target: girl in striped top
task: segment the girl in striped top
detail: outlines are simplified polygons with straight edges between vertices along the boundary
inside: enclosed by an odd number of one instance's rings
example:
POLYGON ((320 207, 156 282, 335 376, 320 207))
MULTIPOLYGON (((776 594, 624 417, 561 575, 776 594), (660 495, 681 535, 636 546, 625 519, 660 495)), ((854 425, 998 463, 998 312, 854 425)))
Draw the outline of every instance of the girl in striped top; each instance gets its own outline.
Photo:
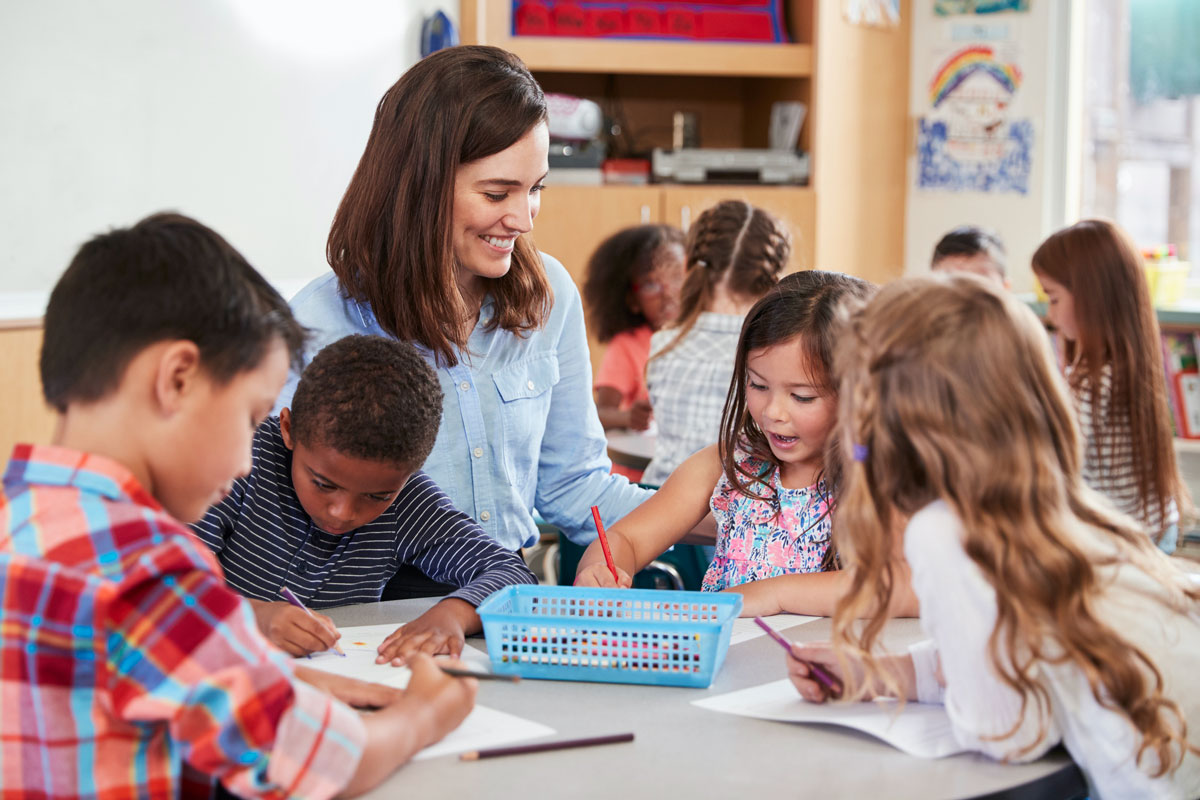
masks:
POLYGON ((1190 509, 1190 498, 1176 463, 1161 353, 1161 338, 1141 259, 1123 231, 1104 220, 1085 220, 1052 234, 1037 250, 1032 259, 1033 269, 1049 299, 1048 319, 1063 337, 1065 372, 1075 402, 1083 437, 1083 478, 1086 484, 1106 496, 1117 509, 1134 519, 1166 553, 1174 551, 1176 543, 1181 509, 1190 509))

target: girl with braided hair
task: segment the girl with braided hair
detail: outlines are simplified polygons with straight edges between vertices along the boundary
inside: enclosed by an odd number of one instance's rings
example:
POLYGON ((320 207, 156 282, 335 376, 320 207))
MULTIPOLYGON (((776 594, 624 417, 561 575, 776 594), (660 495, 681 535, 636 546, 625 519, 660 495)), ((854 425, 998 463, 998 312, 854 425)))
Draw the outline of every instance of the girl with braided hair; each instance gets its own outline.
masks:
POLYGON ((685 276, 679 299, 679 311, 674 324, 658 331, 651 339, 645 379, 658 430, 654 455, 641 480, 658 486, 691 455, 718 440, 722 409, 730 384, 738 335, 745 315, 751 306, 779 281, 788 264, 792 246, 786 227, 774 216, 741 200, 724 200, 702 212, 689 229, 686 244, 685 276))
POLYGON ((1080 429, 1044 330, 1031 311, 1007 293, 972 275, 896 281, 851 315, 840 334, 834 364, 840 380, 839 435, 844 467, 835 539, 852 581, 833 618, 833 644, 794 644, 787 664, 791 679, 805 699, 819 702, 828 696, 808 670, 813 661, 842 677, 845 700, 883 695, 944 704, 961 745, 1007 761, 1033 760, 1061 741, 1088 778, 1092 797, 1189 798, 1200 796, 1200 751, 1187 723, 1200 719, 1200 588, 1158 550, 1136 521, 1118 511, 1083 483, 1080 429), (890 531, 903 527, 903 545, 928 641, 912 646, 906 654, 884 655, 876 649, 890 595, 905 581, 894 569, 890 531))
MULTIPOLYGON (((628 577, 685 536, 711 509, 718 528, 716 554, 701 585, 707 592, 734 589, 745 594, 744 615, 790 613, 829 615, 847 583, 845 575, 836 572, 836 553, 830 545, 831 518, 840 470, 826 456, 827 440, 835 422, 837 398, 830 367, 836 311, 843 299, 867 297, 872 288, 867 282, 839 273, 808 271, 788 275, 747 313, 736 350, 731 381, 720 425, 720 441, 689 457, 654 496, 611 528, 607 535, 622 587, 631 585, 628 577)), ((615 586, 598 543, 594 543, 581 559, 576 582, 581 585, 615 586)), ((914 614, 915 604, 898 595, 893 612, 914 614)))

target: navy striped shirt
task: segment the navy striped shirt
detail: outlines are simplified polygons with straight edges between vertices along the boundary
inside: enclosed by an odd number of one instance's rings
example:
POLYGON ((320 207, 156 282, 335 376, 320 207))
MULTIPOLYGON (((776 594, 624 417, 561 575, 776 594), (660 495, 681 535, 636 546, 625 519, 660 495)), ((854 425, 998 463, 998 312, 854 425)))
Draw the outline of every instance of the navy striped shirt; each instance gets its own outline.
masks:
POLYGON ((404 563, 414 565, 434 580, 460 587, 449 595, 477 606, 491 593, 507 585, 537 582, 519 555, 497 544, 468 516, 454 508, 450 500, 422 470, 414 473, 389 507, 377 519, 344 535, 330 535, 313 524, 294 491, 291 475, 291 451, 284 445, 277 417, 267 419, 254 436, 252 473, 235 482, 232 492, 191 528, 217 555, 229 586, 246 597, 264 601, 280 601, 280 588, 286 584, 307 606, 319 608, 379 600, 386 583, 404 563))

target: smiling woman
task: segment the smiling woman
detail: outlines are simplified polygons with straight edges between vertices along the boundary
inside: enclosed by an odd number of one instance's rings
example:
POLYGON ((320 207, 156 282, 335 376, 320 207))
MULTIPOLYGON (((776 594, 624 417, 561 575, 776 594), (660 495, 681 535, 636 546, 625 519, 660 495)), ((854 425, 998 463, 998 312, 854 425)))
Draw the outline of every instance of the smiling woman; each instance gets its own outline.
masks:
MULTIPOLYGON (((326 254, 334 272, 305 287, 291 303, 298 319, 316 333, 311 352, 349 333, 379 334, 413 342, 437 373, 446 401, 437 440, 424 468, 459 508, 474 518, 498 542, 512 550, 533 544, 538 534, 533 510, 581 544, 596 537, 587 510, 597 504, 606 523, 618 521, 649 494, 610 472, 603 432, 592 400, 590 366, 579 293, 560 262, 536 250, 530 238, 540 206, 548 152, 545 97, 519 58, 498 48, 475 46, 442 50, 417 63, 381 98, 366 149, 333 221, 326 254)), ((294 376, 279 401, 286 406, 295 383, 294 376)))

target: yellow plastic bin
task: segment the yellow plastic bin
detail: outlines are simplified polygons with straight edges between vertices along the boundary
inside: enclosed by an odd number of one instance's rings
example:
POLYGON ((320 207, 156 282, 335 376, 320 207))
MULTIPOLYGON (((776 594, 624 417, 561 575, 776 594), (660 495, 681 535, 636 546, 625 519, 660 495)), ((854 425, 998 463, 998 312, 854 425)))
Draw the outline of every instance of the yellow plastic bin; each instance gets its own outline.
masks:
POLYGON ((1190 266, 1189 262, 1173 261, 1168 261, 1157 263, 1147 263, 1145 268, 1150 296, 1154 307, 1172 307, 1178 305, 1182 299, 1190 271, 1190 266))

